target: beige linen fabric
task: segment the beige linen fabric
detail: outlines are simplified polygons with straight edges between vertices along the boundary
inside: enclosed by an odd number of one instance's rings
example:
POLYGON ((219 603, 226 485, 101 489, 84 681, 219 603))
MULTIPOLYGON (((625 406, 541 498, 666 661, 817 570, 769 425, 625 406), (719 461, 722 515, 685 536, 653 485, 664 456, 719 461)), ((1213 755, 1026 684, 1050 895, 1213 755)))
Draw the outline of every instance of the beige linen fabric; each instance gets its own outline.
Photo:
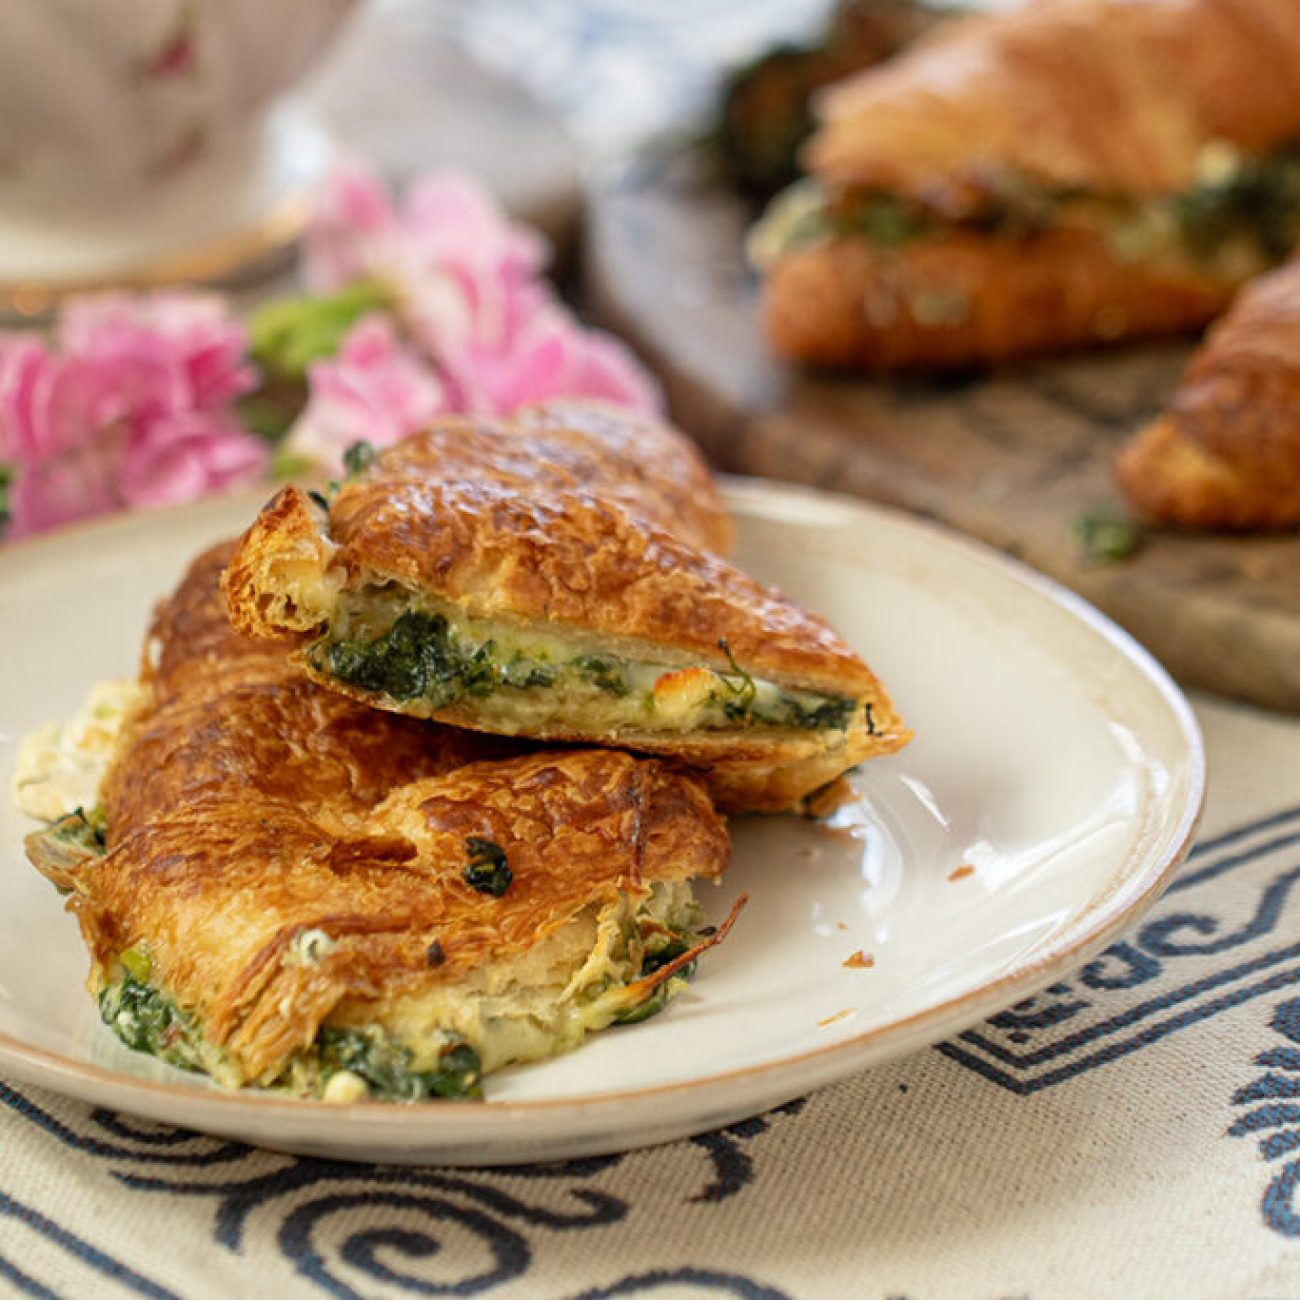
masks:
POLYGON ((1199 847, 1169 894, 1108 955, 1017 1010, 944 1045, 848 1080, 756 1120, 651 1151, 520 1171, 409 1170, 313 1161, 244 1149, 114 1116, 32 1090, 0 1087, 0 1294, 78 1296, 397 1296, 450 1293, 500 1297, 702 1296, 986 1300, 1177 1296, 1182 1300, 1287 1300, 1300 1292, 1300 890, 1300 723, 1200 700, 1211 763, 1210 801, 1199 847))

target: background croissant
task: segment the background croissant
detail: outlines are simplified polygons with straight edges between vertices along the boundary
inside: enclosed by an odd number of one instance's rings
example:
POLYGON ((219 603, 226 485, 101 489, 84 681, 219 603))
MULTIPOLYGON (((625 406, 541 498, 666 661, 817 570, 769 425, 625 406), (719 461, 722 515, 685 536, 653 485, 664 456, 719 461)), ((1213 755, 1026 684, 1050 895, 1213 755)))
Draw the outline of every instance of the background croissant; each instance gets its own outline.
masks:
POLYGON ((1194 358, 1169 409, 1127 444, 1117 458, 1116 473, 1120 488, 1139 512, 1157 521, 1208 529, 1278 529, 1300 527, 1300 259, 1246 287, 1228 315, 1215 326, 1194 358))
POLYGON ((772 208, 754 244, 766 273, 764 316, 776 351, 802 362, 866 368, 961 367, 1116 339, 1194 330, 1223 310, 1240 284, 1288 255, 1300 234, 1300 133, 1300 5, 1293 0, 1045 0, 1025 8, 948 23, 896 59, 824 92, 820 128, 804 152, 813 180, 772 208))

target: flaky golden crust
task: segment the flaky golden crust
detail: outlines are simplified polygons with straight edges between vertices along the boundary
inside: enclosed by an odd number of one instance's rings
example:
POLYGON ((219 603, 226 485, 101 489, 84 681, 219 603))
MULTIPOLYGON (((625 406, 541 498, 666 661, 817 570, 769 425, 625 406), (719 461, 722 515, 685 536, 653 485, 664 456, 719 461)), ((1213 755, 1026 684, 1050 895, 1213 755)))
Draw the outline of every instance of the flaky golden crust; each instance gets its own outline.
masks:
POLYGON ((512 424, 522 433, 543 436, 548 448, 569 447, 587 464, 596 456, 599 470, 581 469, 593 493, 604 489, 634 505, 639 512, 689 542, 724 556, 730 552, 732 540, 731 522, 725 504, 706 462, 693 444, 668 425, 622 408, 585 399, 555 399, 516 410, 512 424))
POLYGON ((1169 409, 1122 448, 1116 462, 1116 478, 1128 499, 1146 518, 1192 528, 1249 530, 1286 529, 1300 527, 1300 262, 1294 262, 1248 286, 1195 355, 1169 409))
POLYGON ((244 636, 275 639, 295 633, 310 631, 328 618, 335 583, 327 582, 337 549, 329 539, 321 514, 306 493, 296 488, 283 488, 267 503, 241 540, 221 578, 229 619, 244 636))
POLYGON ((940 238, 919 239, 895 248, 878 248, 863 238, 844 238, 790 249, 768 269, 763 292, 764 325, 774 349, 787 358, 815 366, 869 370, 958 369, 1130 338, 1185 332, 1199 328, 1228 306, 1238 282, 1174 258, 1139 262, 1119 258, 1101 232, 1071 225, 1017 239, 993 237, 955 228, 940 238))
MULTIPOLYGON (((740 571, 675 525, 668 515, 679 501, 676 489, 637 464, 614 463, 600 444, 593 448, 566 406, 563 413, 532 411, 517 422, 445 421, 383 453, 369 470, 344 485, 324 520, 295 488, 279 493, 241 540, 225 580, 233 620, 252 636, 308 630, 312 616, 286 573, 312 545, 304 532, 317 528, 330 557, 311 587, 354 589, 394 582, 417 594, 455 603, 469 615, 582 637, 595 649, 656 662, 731 669, 728 651, 745 672, 780 683, 872 703, 873 726, 862 719, 848 733, 807 731, 730 733, 592 732, 570 727, 527 732, 540 738, 613 743, 673 756, 701 767, 730 810, 772 806, 773 793, 802 772, 828 780, 862 758, 898 749, 909 737, 874 675, 824 621, 740 571), (771 778, 776 766, 790 768, 785 783, 771 778)), ((400 703, 358 691, 355 698, 468 727, 483 726, 472 699, 435 709, 423 698, 400 703)), ((316 678, 336 690, 348 689, 331 677, 316 678)))
POLYGON ((105 857, 47 868, 71 896, 100 980, 126 948, 145 943, 158 981, 249 1079, 269 1079, 291 1053, 312 1043, 323 1019, 344 1004, 353 1022, 369 1007, 455 980, 479 965, 522 953, 589 905, 666 880, 719 874, 729 854, 725 827, 697 783, 652 761, 613 751, 528 752, 516 744, 375 712, 300 678, 277 643, 244 640, 224 624, 216 581, 229 550, 202 556, 178 592, 155 616, 149 702, 117 757, 104 792, 110 837, 105 857), (490 839, 505 851, 514 879, 500 899, 473 889, 463 878, 469 835, 490 839), (312 965, 289 958, 295 935, 324 930, 333 942, 312 965))
POLYGON ((807 168, 835 186, 880 189, 933 201, 943 195, 954 204, 1008 172, 1058 188, 1145 195, 1179 191, 1193 184, 1202 147, 1219 140, 1258 155, 1300 137, 1300 7, 1291 0, 1039 0, 1036 4, 947 24, 889 64, 865 72, 828 92, 821 105, 822 125, 806 149, 807 168))
MULTIPOLYGON (((476 421, 466 417, 443 417, 427 438, 416 436, 384 452, 382 463, 385 482, 444 480, 492 485, 484 504, 502 497, 523 496, 558 509, 561 503, 616 507, 643 525, 653 526, 690 544, 721 554, 730 546, 730 525, 724 502, 702 457, 688 439, 665 424, 600 403, 567 399, 524 407, 508 420, 476 421)), ((362 511, 361 498, 374 499, 374 474, 363 476, 360 493, 345 488, 341 496, 354 496, 352 511, 362 511)), ((337 507, 330 512, 332 530, 340 517, 337 507)))

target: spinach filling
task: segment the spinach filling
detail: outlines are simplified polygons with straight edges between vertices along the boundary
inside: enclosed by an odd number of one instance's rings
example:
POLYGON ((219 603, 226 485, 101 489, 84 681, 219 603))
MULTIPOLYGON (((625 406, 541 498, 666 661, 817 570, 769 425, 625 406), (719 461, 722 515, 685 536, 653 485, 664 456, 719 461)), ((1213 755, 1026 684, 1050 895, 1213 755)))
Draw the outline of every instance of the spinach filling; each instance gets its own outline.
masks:
POLYGON ((1210 257, 1222 243, 1235 237, 1247 237, 1269 261, 1279 261, 1290 255, 1300 241, 1300 145, 1266 159, 1246 161, 1235 173, 1220 181, 1207 183, 1169 201, 1184 241, 1195 256, 1210 257))
POLYGON ((388 1100, 417 1101, 433 1098, 452 1099, 482 1098, 480 1059, 473 1048, 463 1041, 448 1043, 432 1070, 413 1069, 411 1050, 378 1029, 359 1030, 323 1027, 309 1052, 323 1086, 337 1073, 346 1070, 364 1079, 373 1094, 388 1100))
MULTIPOLYGON (((657 985, 644 1001, 616 1015, 615 1022, 622 1024, 642 1023, 662 1011, 671 999, 675 991, 672 987, 674 979, 688 981, 693 978, 696 971, 696 961, 691 961, 680 968, 672 977, 657 985)), ((689 951, 689 944, 681 937, 673 937, 650 949, 644 956, 639 974, 640 979, 651 975, 676 958, 689 951)))
POLYGON ((469 854, 469 860, 462 877, 475 890, 499 898, 505 894, 513 880, 513 875, 504 851, 492 841, 476 836, 466 837, 466 847, 469 854))
POLYGON ((466 652, 451 632, 447 619, 441 615, 409 610, 400 615, 387 632, 370 641, 354 639, 318 644, 310 653, 314 665, 350 685, 401 700, 422 698, 439 708, 463 696, 482 697, 506 683, 509 668, 493 662, 491 642, 466 652))
MULTIPOLYGON (((365 1081, 372 1096, 387 1100, 409 1101, 482 1097, 479 1055, 464 1041, 449 1041, 433 1069, 414 1069, 412 1051, 378 1028, 348 1029, 322 1026, 313 1045, 289 1063, 271 1087, 288 1086, 290 1080, 304 1079, 309 1093, 319 1095, 334 1076, 346 1070, 365 1081)), ((147 957, 142 970, 137 948, 123 954, 123 979, 106 987, 99 996, 100 1016, 125 1046, 188 1071, 210 1072, 219 1053, 204 1041, 196 1019, 147 982, 147 957)))
POLYGON ((777 197, 754 234, 753 249, 760 264, 794 247, 845 237, 860 237, 885 250, 960 228, 1017 239, 1057 226, 1067 208, 1089 206, 1115 228, 1117 243, 1130 243, 1149 227, 1167 228, 1176 244, 1196 260, 1210 261, 1226 243, 1244 241, 1266 264, 1282 260, 1300 243, 1300 146, 1293 146, 1267 157, 1243 159, 1221 176, 1206 180, 1181 193, 1144 202, 1068 188, 1053 189, 1011 176, 994 186, 979 209, 955 221, 924 205, 879 191, 861 191, 831 197, 814 181, 800 182, 777 197))
POLYGON ((546 644, 512 646, 488 629, 454 625, 445 613, 406 607, 381 632, 361 621, 345 625, 351 631, 321 639, 308 649, 309 662, 318 671, 355 688, 385 696, 398 703, 418 701, 435 711, 468 699, 483 702, 502 697, 478 711, 505 726, 510 722, 512 701, 552 706, 550 717, 599 714, 603 724, 649 729, 687 725, 715 728, 758 725, 811 730, 846 730, 859 706, 852 698, 786 690, 754 679, 736 664, 724 642, 720 644, 730 663, 730 671, 712 671, 708 693, 692 701, 688 718, 665 722, 655 683, 681 670, 607 655, 576 653, 551 637, 546 644))
POLYGON ((200 1047, 201 1035, 195 1020, 155 988, 143 982, 128 970, 124 970, 122 981, 104 988, 99 997, 99 1007, 102 1019, 127 1048, 154 1056, 165 1063, 190 1071, 203 1071, 205 1067, 200 1047))
POLYGON ((50 826, 48 832, 55 840, 93 856, 104 856, 107 846, 107 816, 103 805, 99 804, 88 810, 79 807, 50 826))

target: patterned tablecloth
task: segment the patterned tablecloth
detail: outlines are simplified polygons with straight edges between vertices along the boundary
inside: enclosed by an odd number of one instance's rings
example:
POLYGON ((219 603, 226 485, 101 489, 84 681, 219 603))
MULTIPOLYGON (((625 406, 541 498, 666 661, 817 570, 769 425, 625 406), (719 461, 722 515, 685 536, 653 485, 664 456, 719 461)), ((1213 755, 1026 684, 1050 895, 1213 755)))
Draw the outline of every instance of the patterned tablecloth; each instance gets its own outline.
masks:
MULTIPOLYGON (((653 1150, 496 1172, 362 1166, 284 1156, 146 1124, 0 1081, 0 1295, 156 1297, 489 1295, 500 1300, 629 1296, 846 1297, 995 1300, 1120 1296, 1284 1300, 1300 1293, 1300 722, 1199 699, 1211 765, 1210 798, 1200 842, 1165 898, 1121 942, 1064 981, 962 1036, 737 1125, 653 1150)), ((643 92, 676 65, 692 95, 704 38, 681 20, 707 13, 722 54, 788 22, 793 6, 762 0, 600 1, 564 6, 496 0, 448 15, 470 44, 517 57, 535 40, 530 71, 540 84, 586 69, 587 87, 569 105, 592 140, 609 148, 626 138, 590 106, 611 85, 627 98, 638 127, 655 126, 663 105, 643 92)))

